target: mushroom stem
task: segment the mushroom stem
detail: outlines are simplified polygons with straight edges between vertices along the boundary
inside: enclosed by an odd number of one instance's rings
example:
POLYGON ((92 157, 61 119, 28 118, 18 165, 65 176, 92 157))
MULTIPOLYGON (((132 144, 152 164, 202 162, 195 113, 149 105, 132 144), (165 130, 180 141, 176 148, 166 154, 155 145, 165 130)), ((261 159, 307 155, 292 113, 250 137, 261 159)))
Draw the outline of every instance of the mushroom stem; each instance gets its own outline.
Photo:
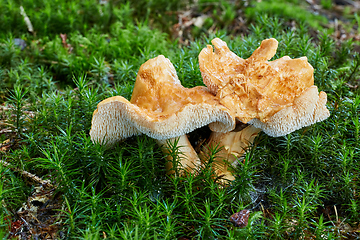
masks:
POLYGON ((231 181, 235 179, 232 173, 232 167, 236 166, 238 162, 237 159, 243 155, 248 147, 252 144, 257 134, 262 130, 251 125, 242 124, 237 126, 234 130, 226 133, 212 132, 206 147, 203 150, 202 155, 205 156, 209 153, 209 149, 213 148, 218 145, 221 150, 217 154, 213 164, 214 164, 215 171, 217 176, 222 176, 222 179, 231 181))
POLYGON ((180 175, 184 172, 194 172, 200 166, 201 162, 197 154, 193 148, 186 135, 182 135, 181 137, 161 140, 156 140, 158 144, 161 148, 167 159, 166 166, 167 173, 171 175, 175 173, 175 168, 181 167, 180 175), (174 162, 176 155, 179 160, 180 166, 174 166, 174 162))

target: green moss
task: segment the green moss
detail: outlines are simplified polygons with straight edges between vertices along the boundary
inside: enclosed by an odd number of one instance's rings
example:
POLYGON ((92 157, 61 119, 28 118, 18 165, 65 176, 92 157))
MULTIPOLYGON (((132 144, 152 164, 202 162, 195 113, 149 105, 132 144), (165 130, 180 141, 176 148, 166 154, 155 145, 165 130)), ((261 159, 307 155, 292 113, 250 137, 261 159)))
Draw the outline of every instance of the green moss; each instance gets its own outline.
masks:
MULTIPOLYGON (((22 18, 18 16, 19 2, 7 0, 0 8, 7 14, 0 15, 0 30, 0 98, 1 104, 0 125, 13 133, 0 133, 0 159, 8 162, 17 167, 53 181, 65 206, 62 230, 69 239, 97 239, 106 236, 110 239, 245 239, 284 239, 317 238, 338 239, 342 232, 330 222, 337 218, 331 207, 337 205, 339 221, 355 226, 359 216, 360 131, 360 91, 355 86, 360 74, 360 59, 358 54, 354 54, 352 41, 345 42, 338 46, 329 34, 321 33, 315 40, 309 35, 311 15, 295 9, 302 1, 293 1, 275 5, 269 2, 252 3, 247 11, 250 21, 248 35, 229 35, 225 29, 196 38, 187 46, 180 45, 160 29, 154 28, 166 18, 167 5, 147 11, 148 6, 160 6, 165 1, 141 1, 145 5, 140 8, 129 2, 113 2, 113 6, 99 5, 97 1, 22 1, 23 5, 36 28, 36 35, 28 33, 22 18), (314 68, 314 80, 319 89, 327 92, 330 119, 302 129, 283 137, 273 138, 260 134, 239 163, 235 171, 236 179, 224 188, 213 176, 212 162, 219 148, 212 149, 199 173, 176 177, 167 177, 164 165, 166 160, 154 140, 145 136, 132 137, 110 149, 91 142, 89 134, 93 112, 100 101, 108 97, 119 95, 130 98, 138 69, 147 59, 163 54, 171 60, 183 85, 189 87, 203 85, 198 63, 199 52, 217 36, 226 41, 230 49, 242 58, 248 58, 264 38, 275 37, 280 43, 274 59, 287 55, 294 59, 305 55, 314 68), (233 213, 250 208, 249 224, 244 228, 235 227, 228 219, 233 213), (16 139, 16 144, 4 152, 2 143, 9 139, 16 139), (15 43, 14 38, 22 38, 28 44, 23 50, 15 43), (297 22, 296 28, 287 27, 289 18, 297 22), (67 36, 65 45, 59 35, 60 29, 67 36), (155 13, 161 15, 161 21, 149 24, 159 18, 151 17, 155 13), (256 9, 268 14, 257 17, 256 9), (273 10, 277 17, 269 17, 273 10)), ((4 181, 0 183, 0 200, 5 201, 7 208, 2 204, 0 211, 0 237, 6 234, 9 215, 16 218, 15 212, 28 195, 32 184, 11 168, 0 165, 0 175, 4 181)), ((231 1, 223 8, 211 1, 212 6, 230 23, 235 13, 227 8, 231 1)), ((171 2, 171 10, 182 7, 171 2)), ((211 25, 219 21, 211 19, 206 24, 211 25)), ((181 146, 172 146, 177 152, 181 152, 181 146)), ((175 154, 173 159, 179 159, 180 154, 175 154)), ((312 18, 320 24, 319 17, 312 18)))
POLYGON ((312 14, 310 11, 299 5, 291 2, 285 1, 253 1, 251 6, 247 8, 245 12, 247 17, 253 20, 260 16, 268 15, 273 17, 275 16, 283 19, 292 20, 299 22, 304 23, 315 29, 319 30, 323 30, 324 26, 328 21, 327 21, 326 17, 319 15, 312 14))

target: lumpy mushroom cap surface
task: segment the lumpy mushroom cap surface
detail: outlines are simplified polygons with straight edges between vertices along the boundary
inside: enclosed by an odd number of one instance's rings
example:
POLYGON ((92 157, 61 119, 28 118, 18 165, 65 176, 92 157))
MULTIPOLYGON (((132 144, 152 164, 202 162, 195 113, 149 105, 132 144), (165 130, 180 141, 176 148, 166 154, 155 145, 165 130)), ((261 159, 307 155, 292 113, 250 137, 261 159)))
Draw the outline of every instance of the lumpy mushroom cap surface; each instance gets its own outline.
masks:
POLYGON ((225 42, 217 38, 212 41, 216 51, 209 45, 201 51, 199 57, 200 69, 206 86, 208 86, 212 93, 219 97, 221 103, 234 111, 237 118, 244 123, 246 123, 255 117, 261 121, 265 122, 278 111, 291 105, 296 97, 298 96, 305 90, 314 84, 313 73, 313 68, 307 61, 306 57, 295 59, 291 59, 286 56, 274 61, 268 61, 275 55, 278 43, 275 39, 270 39, 264 40, 248 59, 242 59, 230 51, 225 42))
POLYGON ((206 87, 197 87, 189 89, 182 86, 178 78, 174 67, 168 59, 161 55, 149 60, 140 67, 134 87, 133 93, 130 101, 120 96, 111 97, 99 103, 96 110, 94 111, 90 133, 91 137, 94 141, 110 144, 120 141, 128 137, 139 134, 144 134, 156 139, 167 139, 177 137, 193 131, 195 129, 209 124, 210 128, 214 131, 225 132, 232 130, 235 126, 235 121, 234 117, 226 107, 222 106, 214 95, 210 93, 206 87))
POLYGON ((267 135, 275 137, 282 136, 290 133, 294 131, 313 124, 324 120, 329 117, 330 114, 328 109, 326 108, 327 96, 325 92, 318 92, 317 86, 312 86, 304 91, 300 96, 295 98, 293 105, 285 108, 276 113, 265 123, 257 119, 253 119, 248 123, 254 126, 263 130, 267 135))
POLYGON ((236 118, 242 122, 251 124, 258 128, 262 129, 268 134, 272 136, 282 136, 301 128, 323 120, 329 116, 329 112, 326 108, 326 93, 322 92, 318 93, 317 88, 314 84, 313 72, 313 68, 308 62, 306 57, 294 59, 286 56, 273 61, 268 61, 275 55, 278 45, 277 39, 267 39, 262 42, 259 48, 257 48, 249 58, 243 59, 230 51, 225 42, 217 38, 211 41, 215 49, 210 45, 203 49, 199 56, 199 64, 204 83, 210 90, 215 95, 219 98, 220 103, 232 110, 236 118))

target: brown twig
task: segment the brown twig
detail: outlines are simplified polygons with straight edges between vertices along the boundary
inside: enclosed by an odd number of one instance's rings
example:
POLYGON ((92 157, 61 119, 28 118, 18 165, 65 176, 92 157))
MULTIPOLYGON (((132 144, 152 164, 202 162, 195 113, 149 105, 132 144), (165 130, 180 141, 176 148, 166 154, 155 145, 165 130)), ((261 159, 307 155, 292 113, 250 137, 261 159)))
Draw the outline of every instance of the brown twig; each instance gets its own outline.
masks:
POLYGON ((14 127, 14 125, 9 123, 3 122, 5 121, 0 121, 0 125, 11 126, 9 127, 14 127))
POLYGON ((52 187, 54 187, 50 182, 50 180, 44 180, 37 176, 27 171, 12 167, 11 166, 9 163, 3 160, 0 160, 0 163, 4 166, 8 167, 14 171, 18 172, 24 176, 29 178, 34 181, 46 186, 54 188, 52 187))

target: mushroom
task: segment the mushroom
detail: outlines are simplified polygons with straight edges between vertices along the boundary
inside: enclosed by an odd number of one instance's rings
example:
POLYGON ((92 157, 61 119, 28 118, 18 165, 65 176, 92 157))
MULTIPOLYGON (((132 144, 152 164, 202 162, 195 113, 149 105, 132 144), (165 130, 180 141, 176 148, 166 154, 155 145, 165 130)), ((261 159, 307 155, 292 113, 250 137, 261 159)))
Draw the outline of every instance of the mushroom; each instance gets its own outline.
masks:
MULTIPOLYGON (((189 89, 182 86, 177 76, 175 68, 168 59, 161 55, 149 60, 140 67, 133 90, 132 96, 130 101, 120 96, 111 97, 100 102, 93 114, 92 123, 90 134, 92 140, 109 146, 124 139, 135 135, 144 134, 157 140, 165 153, 169 154, 169 144, 179 137, 180 150, 184 155, 180 160, 181 165, 188 171, 200 166, 200 161, 196 153, 187 139, 186 134, 198 128, 208 125, 212 131, 219 132, 228 132, 235 128, 235 119, 229 110, 218 102, 217 97, 210 93, 206 87, 200 86, 189 89)), ((172 164, 168 162, 167 167, 168 172, 172 169, 172 164)))
MULTIPOLYGON (((248 59, 242 59, 229 50, 226 43, 218 38, 212 40, 215 50, 210 44, 199 53, 199 64, 204 83, 214 95, 218 97, 220 102, 232 111, 237 120, 252 125, 253 131, 245 127, 246 134, 239 132, 231 132, 223 134, 213 133, 210 139, 209 145, 219 144, 225 148, 220 156, 224 157, 233 165, 240 152, 246 147, 244 143, 251 143, 259 128, 269 135, 275 137, 282 136, 304 127, 326 119, 330 114, 326 106, 327 96, 325 92, 319 92, 314 83, 313 68, 307 61, 306 57, 295 59, 286 56, 273 61, 268 61, 275 55, 278 44, 276 39, 265 39, 248 59), (234 141, 234 136, 239 136, 236 144, 232 142, 231 147, 227 147, 230 140, 234 141), (245 140, 242 136, 246 136, 250 139, 245 140), (233 152, 238 153, 233 156, 233 152)), ((228 177, 227 168, 223 165, 224 173, 228 177)), ((222 162, 221 158, 218 162, 222 162)))
POLYGON ((253 142, 255 138, 261 130, 251 125, 239 123, 235 129, 231 131, 226 133, 216 132, 212 132, 208 140, 207 144, 200 153, 203 159, 208 154, 211 148, 217 147, 219 150, 213 163, 213 167, 217 176, 221 177, 221 180, 225 180, 229 181, 236 180, 232 173, 238 162, 237 160, 243 155, 248 148, 253 142))

